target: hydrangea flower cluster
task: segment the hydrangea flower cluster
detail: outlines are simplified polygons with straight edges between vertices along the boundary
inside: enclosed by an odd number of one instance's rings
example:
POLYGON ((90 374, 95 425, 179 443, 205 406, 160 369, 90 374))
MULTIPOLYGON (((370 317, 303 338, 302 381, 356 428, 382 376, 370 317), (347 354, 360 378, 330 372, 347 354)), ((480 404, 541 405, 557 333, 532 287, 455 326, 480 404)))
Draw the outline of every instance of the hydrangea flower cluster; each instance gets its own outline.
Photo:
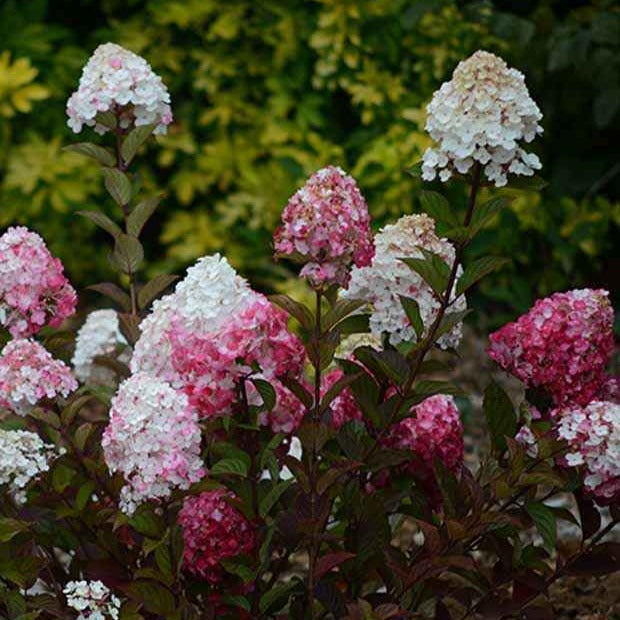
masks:
POLYGON ((7 485, 16 502, 23 503, 26 499, 25 488, 29 482, 42 472, 48 471, 50 462, 57 454, 54 446, 44 443, 37 434, 22 430, 8 430, 0 429, 0 485, 7 485))
POLYGON ((0 355, 0 407, 4 407, 20 415, 25 415, 41 400, 45 398, 51 399, 58 396, 66 397, 72 392, 77 389, 78 385, 69 368, 61 360, 55 360, 45 348, 35 341, 30 339, 18 339, 7 342, 0 355))
POLYGON ((61 260, 53 257, 40 236, 24 227, 10 227, 0 238, 0 323, 6 327, 14 338, 31 336, 47 324, 53 327, 59 327, 63 320, 74 313, 77 300, 76 292, 64 275, 61 260))
POLYGON ((291 197, 282 214, 282 225, 274 233, 274 245, 277 254, 301 259, 305 263, 300 276, 307 278, 311 285, 318 287, 332 284, 347 285, 351 265, 362 267, 369 264, 373 255, 373 247, 368 207, 354 179, 338 167, 329 166, 314 173, 302 188, 291 197))
MULTIPOLYGON (((338 429, 346 423, 353 420, 362 420, 363 416, 362 412, 359 408, 350 387, 345 387, 330 403, 331 418, 330 423, 333 428, 338 429)), ((327 391, 338 381, 345 375, 340 368, 333 368, 323 375, 321 389, 321 396, 324 396, 327 391)))
POLYGON ((509 67, 501 58, 484 51, 478 51, 468 59, 460 62, 454 72, 451 80, 443 84, 435 93, 427 109, 428 114, 426 129, 439 146, 427 149, 423 157, 422 175, 425 180, 433 180, 438 173, 441 180, 445 182, 456 172, 466 174, 476 162, 482 165, 486 177, 498 187, 506 185, 508 174, 524 175, 529 176, 542 166, 536 154, 525 152, 519 143, 523 141, 530 142, 543 131, 539 123, 542 117, 540 110, 530 96, 522 73, 509 67))
POLYGON ((600 401, 593 401, 584 407, 570 407, 554 412, 554 417, 559 419, 557 430, 558 436, 569 443, 569 452, 564 455, 565 464, 570 467, 584 467, 584 483, 586 490, 596 498, 598 502, 605 504, 616 503, 620 498, 620 404, 600 401))
POLYGON ((112 370, 97 363, 96 358, 100 356, 109 356, 114 354, 119 346, 128 344, 120 332, 118 318, 116 311, 109 309, 104 309, 91 312, 77 334, 74 354, 72 360, 75 376, 81 381, 109 385, 113 383, 114 375, 112 370))
POLYGON ((186 498, 183 507, 179 512, 178 521, 182 529, 185 546, 183 559, 185 570, 202 578, 212 584, 216 584, 221 581, 223 569, 219 563, 223 560, 243 553, 251 553, 256 544, 254 528, 250 522, 228 502, 235 499, 234 493, 221 489, 201 493, 200 495, 186 498))
POLYGON ((135 346, 130 366, 132 372, 145 371, 168 381, 173 381, 176 376, 171 360, 171 346, 170 335, 172 328, 196 335, 205 335, 221 328, 251 302, 254 295, 245 279, 241 278, 230 265, 225 257, 217 254, 200 258, 196 264, 188 269, 185 278, 177 284, 174 292, 154 302, 151 312, 140 324, 141 336, 135 346))
POLYGON ((612 327, 613 321, 613 310, 609 301, 607 291, 584 289, 561 293, 556 293, 547 298, 538 300, 530 311, 515 322, 506 325, 491 335, 488 353, 500 366, 530 386, 542 386, 550 393, 556 406, 571 404, 587 405, 606 382, 605 367, 610 359, 614 344, 612 327))
POLYGON ((109 129, 95 120, 98 113, 111 112, 120 113, 120 126, 124 128, 152 124, 157 124, 154 133, 163 135, 173 119, 170 104, 170 96, 166 87, 159 76, 154 73, 146 60, 114 43, 108 43, 98 46, 84 67, 77 91, 73 93, 67 102, 68 125, 75 133, 79 133, 84 125, 91 126, 99 133, 104 133, 109 129))
MULTIPOLYGON (((437 254, 449 264, 454 261, 455 251, 451 242, 437 236, 433 219, 424 214, 403 216, 394 224, 385 226, 375 237, 376 252, 370 266, 352 269, 350 285, 343 295, 352 299, 362 299, 371 303, 370 330, 377 338, 387 331, 391 345, 416 340, 416 335, 401 305, 399 296, 414 298, 418 303, 422 320, 427 329, 431 325, 440 307, 440 303, 429 286, 419 274, 409 268, 401 259, 405 257, 422 257, 419 246, 437 254)), ((462 325, 458 324, 449 332, 441 336, 438 342, 439 346, 446 348, 457 346, 462 336, 462 325)), ((453 311, 463 311, 466 307, 466 299, 461 295, 452 305, 453 311)), ((462 272, 459 266, 457 281, 462 272)))
POLYGON ((412 409, 414 416, 404 419, 392 428, 386 442, 390 447, 411 451, 415 458, 409 467, 411 474, 427 487, 432 496, 436 484, 433 469, 434 458, 440 459, 450 471, 457 472, 462 465, 464 453, 463 430, 459 412, 452 396, 436 395, 428 398, 412 409))
MULTIPOLYGON (((295 420, 281 419, 284 413, 288 419, 296 411, 304 412, 301 404, 276 380, 279 375, 291 374, 297 377, 302 374, 304 355, 302 342, 287 329, 287 313, 272 305, 263 295, 254 294, 254 301, 229 320, 222 329, 200 336, 173 327, 170 333, 172 348, 171 360, 178 379, 189 397, 191 404, 197 408, 201 417, 211 418, 231 414, 230 407, 237 397, 237 385, 242 378, 249 375, 265 378, 274 384, 279 401, 270 416, 280 430, 291 425, 289 432, 297 425, 295 420), (256 367, 260 368, 260 373, 256 373, 256 367), (289 405, 293 405, 289 416, 289 405)), ((250 402, 254 402, 258 395, 249 381, 246 385, 250 402)))
POLYGON ((121 510, 131 515, 144 500, 168 497, 174 488, 188 489, 191 484, 200 480, 206 473, 200 456, 201 434, 196 413, 190 405, 186 396, 166 383, 145 373, 140 372, 133 375, 121 384, 111 404, 110 421, 103 434, 102 443, 106 463, 111 472, 122 472, 127 484, 121 491, 121 510))
POLYGON ((72 581, 68 582, 63 590, 69 607, 79 612, 76 620, 105 620, 109 618, 113 620, 118 620, 120 613, 121 601, 100 581, 83 581, 72 581))

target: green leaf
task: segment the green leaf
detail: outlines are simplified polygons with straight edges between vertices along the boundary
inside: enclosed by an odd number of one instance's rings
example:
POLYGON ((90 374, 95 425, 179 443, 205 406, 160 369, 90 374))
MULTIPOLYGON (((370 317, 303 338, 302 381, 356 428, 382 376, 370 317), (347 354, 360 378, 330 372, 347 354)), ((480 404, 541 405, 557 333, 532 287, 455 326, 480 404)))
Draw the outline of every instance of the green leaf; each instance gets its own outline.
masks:
POLYGON ((435 341, 445 334, 450 332, 457 325, 463 321, 465 317, 471 313, 473 309, 465 309, 467 310, 458 311, 445 314, 435 334, 435 341))
POLYGON ((129 520, 128 523, 131 527, 139 533, 150 538, 157 539, 161 538, 165 529, 165 523, 161 516, 156 515, 150 507, 146 506, 133 515, 129 520))
POLYGON ((155 211, 163 198, 163 195, 159 195, 143 201, 137 204, 132 210, 127 219, 127 232, 137 238, 139 237, 143 228, 155 211))
POLYGON ((239 607, 243 609, 249 613, 251 609, 251 605, 247 598, 243 596, 239 595, 223 595, 221 598, 222 603, 234 607, 239 607))
POLYGON ((152 301, 158 297, 172 284, 178 279, 178 276, 166 274, 159 274, 144 285, 140 290, 138 294, 138 304, 140 309, 145 309, 150 305, 152 301))
POLYGON ((12 518, 0 518, 0 543, 4 543, 10 541, 15 536, 23 531, 27 531, 29 524, 12 518))
POLYGON ((520 176, 510 175, 508 181, 508 188, 530 191, 539 191, 545 188, 548 184, 543 178, 537 175, 529 176, 520 176))
POLYGON ((556 519, 552 510, 541 502, 534 502, 526 504, 526 510, 534 522, 539 533, 543 539, 546 548, 550 551, 555 548, 556 540, 556 519))
POLYGON ((103 213, 96 211, 77 211, 78 214, 88 219, 107 232, 115 239, 123 233, 119 226, 103 213))
POLYGON ((437 192, 425 190, 420 193, 420 203, 425 212, 431 216, 434 220, 442 222, 452 227, 459 226, 460 223, 456 213, 454 212, 446 198, 437 192))
POLYGON ((498 196, 476 207, 473 213, 469 228, 472 236, 474 235, 479 231, 503 209, 509 205, 512 200, 512 198, 504 196, 498 196))
POLYGON ((405 168, 405 172, 415 178, 420 179, 422 175, 422 167, 423 163, 424 162, 420 161, 410 167, 406 169, 405 168))
POLYGON ((92 481, 86 481, 80 488, 76 496, 75 504, 77 509, 81 511, 87 506, 96 487, 95 483, 92 481))
POLYGON ((116 159, 112 152, 105 148, 93 143, 84 142, 86 143, 78 143, 70 145, 64 147, 63 150, 68 151, 75 152, 90 158, 105 166, 111 167, 116 165, 116 159))
POLYGON ((327 314, 323 317, 322 324, 322 328, 326 331, 330 330, 342 321, 355 313, 359 309, 368 305, 366 301, 353 299, 339 299, 334 305, 327 314))
POLYGON ((260 600, 259 606, 261 614, 272 614, 284 607, 287 603, 290 596, 294 590, 298 587, 299 583, 294 580, 292 580, 287 583, 277 585, 263 594, 260 600))
POLYGON ((450 269, 440 256, 431 252, 424 250, 425 258, 401 258, 400 260, 406 264, 411 269, 420 275, 424 280, 432 289, 438 297, 442 296, 447 286, 450 269))
POLYGON ((122 290, 118 285, 109 282, 105 282, 88 286, 87 289, 95 291, 106 296, 115 301, 126 311, 130 311, 131 307, 131 301, 129 295, 122 290))
POLYGON ((265 518, 269 513, 272 508, 277 502, 286 490, 290 487, 294 480, 290 479, 281 482, 272 487, 266 495, 260 500, 259 507, 259 513, 260 517, 265 518))
POLYGON ((164 617, 170 617, 174 614, 176 607, 176 602, 174 597, 168 589, 162 585, 153 581, 136 581, 129 586, 129 592, 132 597, 137 599, 143 603, 145 609, 149 612, 155 614, 159 614, 164 617))
POLYGON ((496 382, 491 381, 485 391, 484 396, 483 409, 493 444, 498 451, 503 453, 506 448, 505 436, 514 437, 517 427, 517 417, 512 403, 510 399, 503 389, 496 382))
POLYGON ((209 472, 213 475, 226 474, 235 475, 243 477, 247 477, 249 469, 249 464, 245 461, 239 458, 225 458, 215 463, 209 472))
POLYGON ((505 258, 491 256, 487 256, 478 259, 468 266, 457 282, 456 289, 456 295, 459 296, 481 279, 487 275, 500 268, 510 261, 505 258))
POLYGON ((269 297, 270 301, 284 310, 298 321, 304 328, 309 330, 313 328, 314 324, 314 314, 305 305, 298 302, 287 295, 283 295, 272 295, 269 297))
POLYGON ((117 124, 117 119, 115 114, 112 111, 98 112, 95 119, 97 123, 106 127, 112 129, 116 128, 117 124))
POLYGON ((125 138, 121 147, 121 155, 126 165, 129 165, 134 157, 138 149, 152 134, 157 124, 149 124, 134 128, 125 138))
POLYGON ((129 274, 135 273, 140 265, 144 258, 144 252, 143 247, 139 240, 132 236, 125 234, 121 234, 116 239, 114 250, 110 257, 112 264, 124 273, 129 274))
POLYGON ((276 403, 276 392, 272 385, 264 379, 250 379, 262 398, 263 404, 267 411, 271 411, 275 407, 276 403))
POLYGON ((220 563, 224 568, 228 572, 234 575, 238 576, 246 583, 253 581, 256 575, 255 571, 254 571, 249 567, 233 560, 224 559, 220 563))
POLYGON ((86 422, 79 426, 75 433, 74 440, 78 450, 83 451, 90 435, 94 429, 94 425, 90 422, 86 422))
POLYGON ((370 314, 354 314, 341 321, 338 326, 338 330, 341 336, 359 333, 368 333, 370 329, 369 324, 370 314))
POLYGON ((422 336, 424 331, 424 327, 420 312, 419 305, 415 299, 399 295, 400 302, 419 340, 422 336))
POLYGON ((52 473, 52 485, 55 491, 62 493, 71 483, 77 472, 63 463, 57 463, 54 467, 52 473))
POLYGON ((105 188, 119 206, 124 207, 128 205, 131 199, 131 184, 128 177, 122 172, 113 168, 104 168, 103 171, 105 188))

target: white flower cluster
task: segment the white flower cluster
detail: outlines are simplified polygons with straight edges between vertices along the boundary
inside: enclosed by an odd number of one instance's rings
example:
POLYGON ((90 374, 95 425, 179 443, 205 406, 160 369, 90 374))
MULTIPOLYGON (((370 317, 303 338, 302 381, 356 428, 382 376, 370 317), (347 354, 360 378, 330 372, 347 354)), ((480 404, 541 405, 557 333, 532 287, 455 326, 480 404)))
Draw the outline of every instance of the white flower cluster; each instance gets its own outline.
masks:
POLYGON ((587 470, 584 479, 585 488, 598 499, 608 502, 620 499, 620 405, 612 402, 593 401, 584 408, 579 407, 555 412, 553 416, 559 416, 560 420, 557 430, 559 437, 568 442, 570 450, 565 456, 566 465, 573 467, 582 466, 587 470))
POLYGON ((110 421, 103 434, 102 443, 106 464, 111 472, 121 472, 127 483, 121 492, 120 508, 127 514, 132 514, 138 505, 148 499, 168 497, 174 488, 186 489, 206 474, 200 455, 201 449, 201 433, 196 412, 190 406, 184 393, 145 373, 140 372, 133 375, 121 384, 111 404, 110 421))
POLYGON ((522 73, 509 67, 501 58, 484 51, 478 51, 468 59, 459 63, 450 81, 444 83, 434 95, 427 109, 428 114, 426 129, 438 144, 437 148, 430 148, 424 153, 422 171, 424 180, 433 180, 438 173, 441 180, 445 182, 452 176, 454 170, 462 174, 467 173, 475 162, 479 162, 483 167, 486 177, 498 187, 506 185, 508 174, 531 175, 542 166, 536 154, 526 153, 519 145, 520 141, 530 142, 543 131, 538 122, 542 117, 540 110, 530 96, 522 73))
POLYGON ((118 620, 120 613, 121 601, 100 581, 72 581, 67 583, 63 591, 66 597, 68 606, 80 613, 75 620, 105 620, 109 618, 113 620, 118 620))
MULTIPOLYGON (((401 259, 411 257, 422 258, 419 246, 438 255, 451 266, 456 253, 450 242, 436 235, 434 220, 425 214, 402 216, 395 224, 385 226, 375 237, 375 255, 370 266, 352 269, 350 287, 342 294, 348 298, 367 300, 371 306, 370 327, 372 333, 379 338, 384 331, 389 334, 390 343, 395 345, 401 342, 416 341, 416 335, 401 305, 399 295, 416 299, 424 326, 428 329, 432 323, 440 306, 432 290, 419 274, 410 269, 401 259)), ((460 343, 463 326, 459 323, 449 332, 441 336, 437 343, 444 348, 455 347, 460 343)), ((461 311, 466 309, 466 298, 461 296, 451 305, 451 311, 461 311)), ((463 270, 459 267, 457 282, 463 270)))
MULTIPOLYGON (((114 354, 119 346, 127 344, 119 329, 118 317, 116 311, 109 309, 104 309, 91 312, 77 334, 74 354, 72 360, 75 375, 81 382, 89 382, 104 385, 112 385, 114 378, 114 371, 96 362, 96 358, 100 356, 109 356, 114 354)), ((122 354, 119 358, 122 361, 127 361, 122 354)))
POLYGON ((161 134, 166 133, 167 127, 172 121, 169 93, 161 78, 153 72, 146 60, 114 43, 106 43, 98 47, 84 67, 77 91, 72 94, 67 103, 68 126, 76 133, 80 133, 84 124, 93 126, 98 133, 105 133, 108 128, 96 122, 96 116, 100 113, 112 111, 120 114, 121 127, 126 128, 157 123, 154 133, 161 134))
POLYGON ((7 485, 16 502, 24 503, 26 499, 25 486, 39 474, 49 469, 49 462, 58 455, 53 445, 45 444, 37 434, 28 431, 20 430, 13 431, 0 429, 0 486, 7 485))
POLYGON ((198 335, 204 335, 220 328, 255 298, 246 280, 239 276, 224 257, 216 254, 200 258, 196 264, 188 269, 186 277, 178 283, 173 293, 154 302, 151 313, 141 322, 141 336, 135 346, 130 366, 132 372, 144 371, 169 381, 175 376, 170 359, 171 346, 168 334, 173 324, 187 332, 198 335))

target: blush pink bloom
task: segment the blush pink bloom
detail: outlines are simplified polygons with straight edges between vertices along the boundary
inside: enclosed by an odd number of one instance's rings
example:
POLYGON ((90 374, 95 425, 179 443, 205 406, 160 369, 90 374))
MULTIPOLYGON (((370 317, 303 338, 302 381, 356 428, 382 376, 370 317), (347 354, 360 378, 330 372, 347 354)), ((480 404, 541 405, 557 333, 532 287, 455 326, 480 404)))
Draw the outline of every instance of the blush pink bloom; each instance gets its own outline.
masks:
MULTIPOLYGON (((346 386, 330 403, 331 419, 330 421, 333 428, 338 429, 346 423, 353 420, 362 420, 363 416, 362 412, 359 408, 350 387, 346 386)), ((321 396, 324 396, 331 387, 345 375, 340 368, 334 368, 326 373, 323 377, 321 389, 321 396)))
POLYGON ((0 238, 0 321, 10 332, 14 338, 27 337, 37 333, 45 324, 58 328, 64 319, 75 313, 77 294, 63 273, 63 265, 59 259, 53 257, 40 236, 24 227, 11 227, 0 238))
POLYGON ((242 554, 251 553, 255 546, 255 533, 252 524, 226 500, 235 500, 234 494, 221 489, 201 493, 200 495, 186 498, 178 516, 178 522, 182 528, 184 543, 184 553, 183 557, 184 567, 187 571, 204 579, 213 585, 219 583, 224 575, 220 561, 242 554))
MULTIPOLYGON (((176 376, 175 383, 181 387, 201 417, 210 418, 233 414, 232 405, 239 399, 238 386, 244 378, 252 377, 265 379, 273 385, 276 391, 277 401, 274 410, 263 417, 262 421, 271 425, 275 432, 293 432, 303 415, 303 406, 280 382, 277 378, 286 375, 299 378, 302 373, 305 352, 301 340, 288 330, 286 313, 273 305, 263 296, 253 292, 253 301, 230 318, 220 329, 201 335, 189 332, 174 322, 168 336, 171 343, 171 361, 176 376)), ((250 404, 261 403, 260 396, 249 380, 245 384, 250 404)))
POLYGON ((73 376, 69 367, 59 360, 54 359, 50 353, 41 345, 34 340, 26 339, 17 339, 7 343, 0 354, 0 407, 4 407, 20 415, 25 415, 40 401, 46 398, 50 399, 60 396, 66 397, 78 387, 77 381, 73 376))
POLYGON ((433 464, 435 459, 441 460, 447 469, 455 473, 459 471, 462 465, 464 453, 463 430, 459 412, 451 396, 437 395, 428 398, 412 409, 413 416, 402 420, 391 429, 386 442, 388 446, 398 449, 411 451, 414 457, 407 470, 424 486, 435 505, 440 502, 440 496, 435 479, 433 464))
POLYGON ((491 335, 488 353, 503 369, 517 377, 527 385, 546 388, 556 405, 573 404, 585 405, 596 395, 606 381, 605 366, 610 360, 614 345, 612 326, 613 322, 613 310, 609 301, 607 291, 585 289, 553 294, 547 298, 538 300, 530 311, 515 322, 506 325, 491 335))
POLYGON ((354 179, 338 167, 329 166, 314 173, 302 188, 291 197, 282 214, 282 224, 274 233, 274 245, 277 256, 289 256, 305 263, 300 274, 316 287, 333 284, 347 286, 350 277, 349 272, 352 265, 362 267, 370 264, 374 251, 367 204, 354 179))

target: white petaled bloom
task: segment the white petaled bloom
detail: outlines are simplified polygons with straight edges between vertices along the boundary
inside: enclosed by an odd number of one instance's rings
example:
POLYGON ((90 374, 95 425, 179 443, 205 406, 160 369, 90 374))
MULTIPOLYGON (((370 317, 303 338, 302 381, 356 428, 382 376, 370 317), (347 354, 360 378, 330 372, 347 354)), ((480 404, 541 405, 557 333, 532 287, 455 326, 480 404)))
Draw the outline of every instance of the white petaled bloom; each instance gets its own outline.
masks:
POLYGON ((7 486, 17 503, 24 503, 26 499, 25 489, 29 482, 42 472, 48 471, 50 463, 58 454, 54 446, 44 443, 37 434, 22 430, 6 430, 0 429, 0 486, 7 486))
POLYGON ((45 398, 50 399, 61 396, 66 397, 78 387, 77 382, 73 376, 69 367, 61 361, 54 359, 50 353, 36 341, 29 339, 16 339, 7 343, 0 354, 0 407, 5 407, 19 415, 27 415, 38 402, 45 398))
MULTIPOLYGON (((100 356, 110 356, 115 354, 118 348, 128 343, 120 332, 117 311, 107 309, 91 312, 77 334, 74 354, 72 360, 75 375, 79 381, 108 385, 112 384, 114 379, 114 372, 109 368, 97 363, 96 358, 100 356)), ((128 361, 122 353, 118 359, 122 361, 128 361)))
POLYGON ((539 123, 542 115, 537 105, 530 96, 522 73, 508 66, 502 59, 487 51, 478 51, 468 59, 459 63, 450 81, 446 82, 435 92, 427 110, 426 130, 437 144, 436 148, 429 148, 423 156, 422 175, 424 180, 432 180, 438 175, 445 183, 455 172, 466 174, 476 161, 482 165, 486 177, 498 187, 506 185, 508 174, 524 175, 529 176, 542 167, 536 154, 528 153, 520 146, 521 142, 530 142, 543 131, 539 123))
POLYGON ((121 491, 120 507, 126 514, 132 514, 138 505, 148 500, 168 497, 174 488, 186 489, 205 475, 205 468, 200 456, 201 435, 197 414, 190 406, 185 394, 173 388, 167 383, 140 371, 133 375, 121 384, 111 404, 110 421, 103 434, 102 443, 106 463, 111 472, 122 472, 127 484, 121 491))
POLYGON ((153 72, 147 61, 138 55, 114 43, 108 43, 98 46, 83 69, 78 88, 71 96, 67 102, 68 125, 75 133, 79 133, 84 125, 91 126, 99 133, 104 133, 109 129, 95 120, 99 113, 112 112, 120 114, 120 126, 126 128, 143 125, 156 124, 155 134, 164 134, 173 118, 170 106, 170 96, 165 85, 159 76, 153 72))
POLYGON ((569 450, 564 457, 566 465, 570 467, 583 467, 583 480, 586 491, 594 497, 599 503, 610 504, 620 500, 620 405, 612 402, 593 401, 584 407, 558 409, 553 412, 553 417, 560 420, 557 429, 558 436, 568 442, 569 450))
POLYGON ((63 590, 67 601, 67 605, 72 609, 80 613, 75 620, 105 620, 107 619, 118 620, 120 613, 121 603, 120 599, 116 596, 100 581, 72 581, 68 582, 63 590))
POLYGON ((239 276, 224 257, 217 254, 200 258, 196 264, 188 269, 186 277, 178 283, 173 293, 154 302, 151 312, 140 324, 141 335, 135 346, 130 366, 132 372, 144 371, 172 382, 176 376, 170 358, 171 344, 169 335, 174 322, 176 327, 192 334, 203 335, 216 331, 228 322, 255 299, 255 294, 251 290, 246 280, 239 276))
MULTIPOLYGON (((412 298, 418 303, 423 324, 427 331, 435 318, 440 307, 440 303, 429 286, 418 273, 409 268, 400 258, 422 258, 421 247, 438 255, 451 267, 455 257, 455 249, 449 241, 436 235, 434 220, 425 214, 403 216, 394 224, 385 226, 375 237, 375 255, 370 266, 352 269, 350 285, 343 295, 348 298, 366 300, 370 305, 371 314, 369 323, 372 334, 378 337, 387 332, 391 344, 416 341, 416 334, 401 305, 400 296, 412 298)), ((442 348, 456 347, 462 338, 462 324, 458 323, 448 332, 439 338, 438 343, 442 348)), ((453 301, 450 312, 466 310, 466 298, 462 295, 453 301)), ((456 283, 463 272, 459 266, 456 283)), ((452 294, 454 299, 456 282, 452 294)))

